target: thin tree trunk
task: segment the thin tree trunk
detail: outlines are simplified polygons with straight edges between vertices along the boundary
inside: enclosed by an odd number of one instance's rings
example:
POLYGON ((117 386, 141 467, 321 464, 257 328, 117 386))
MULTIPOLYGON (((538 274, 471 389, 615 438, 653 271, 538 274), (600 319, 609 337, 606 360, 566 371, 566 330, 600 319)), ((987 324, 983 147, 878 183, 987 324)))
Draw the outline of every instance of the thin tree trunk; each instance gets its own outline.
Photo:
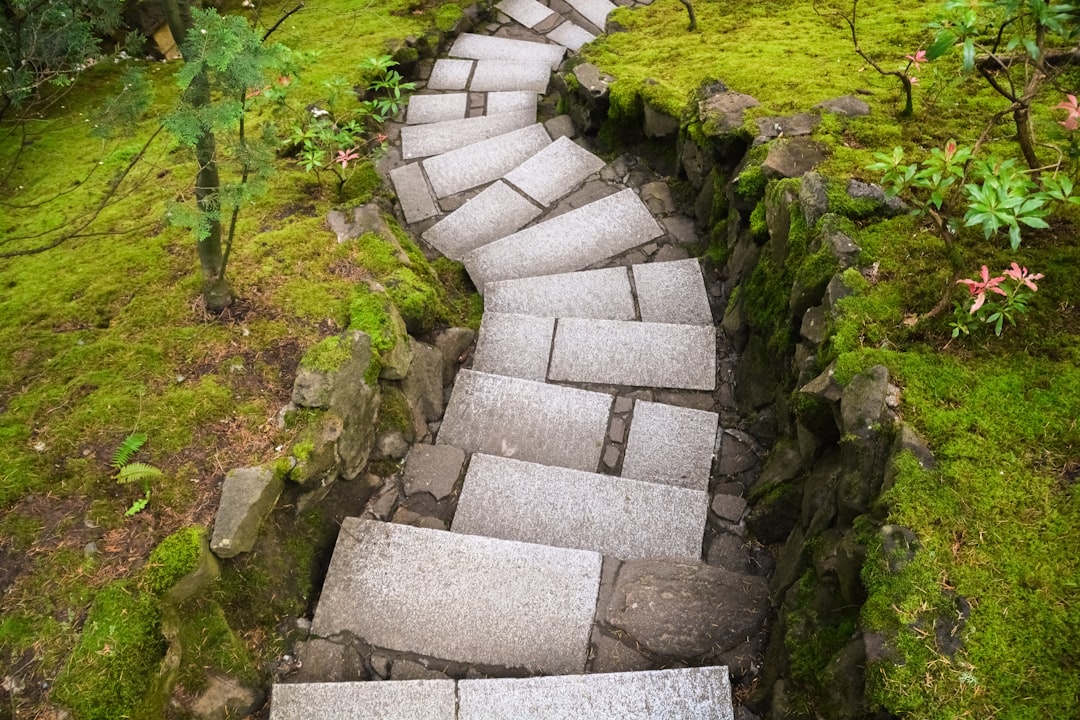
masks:
POLYGON ((687 30, 692 31, 697 29, 697 22, 692 0, 679 0, 685 7, 688 13, 690 22, 687 30))

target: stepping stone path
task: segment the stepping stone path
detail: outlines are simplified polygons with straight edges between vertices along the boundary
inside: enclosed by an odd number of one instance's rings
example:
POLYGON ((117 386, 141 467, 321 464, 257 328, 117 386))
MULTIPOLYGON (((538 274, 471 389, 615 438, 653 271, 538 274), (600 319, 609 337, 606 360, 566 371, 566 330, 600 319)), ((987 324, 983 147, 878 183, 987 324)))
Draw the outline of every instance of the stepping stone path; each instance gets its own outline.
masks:
POLYGON ((349 638, 395 657, 421 660, 414 667, 471 669, 407 680, 278 684, 272 689, 271 720, 430 718, 439 720, 600 718, 733 719, 728 669, 723 666, 614 673, 590 672, 608 562, 655 559, 701 560, 719 420, 710 400, 718 389, 717 336, 702 268, 665 228, 683 225, 670 215, 671 202, 656 204, 657 186, 639 196, 623 162, 608 165, 565 131, 568 119, 537 123, 537 103, 563 59, 600 34, 614 5, 606 0, 501 0, 496 6, 506 23, 488 28, 508 37, 471 33, 458 36, 446 57, 437 60, 405 111, 390 175, 409 228, 439 253, 463 263, 487 304, 471 368, 459 371, 434 445, 422 461, 435 468, 439 451, 468 458, 460 490, 445 483, 437 498, 457 498, 450 530, 354 518, 344 521, 311 628, 315 636, 349 638))

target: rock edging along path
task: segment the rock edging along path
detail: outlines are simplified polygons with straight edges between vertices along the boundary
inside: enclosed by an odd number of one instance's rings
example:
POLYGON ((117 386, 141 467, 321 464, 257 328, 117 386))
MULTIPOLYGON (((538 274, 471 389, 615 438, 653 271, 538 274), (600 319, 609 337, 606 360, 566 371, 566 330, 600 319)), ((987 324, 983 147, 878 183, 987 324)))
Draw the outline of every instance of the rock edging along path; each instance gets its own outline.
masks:
POLYGON ((409 229, 436 250, 463 263, 488 304, 471 368, 459 372, 432 446, 416 446, 406 461, 402 486, 385 486, 363 517, 344 521, 312 626, 328 676, 273 688, 272 720, 355 718, 734 718, 728 667, 747 665, 762 649, 746 640, 759 629, 768 603, 764 578, 703 564, 702 549, 723 533, 726 557, 739 554, 740 516, 720 518, 713 485, 728 367, 719 355, 709 285, 683 245, 689 221, 677 216, 667 184, 622 158, 608 165, 590 151, 564 116, 540 122, 537 103, 564 57, 600 33, 613 5, 606 0, 501 0, 502 22, 458 37, 448 55, 432 64, 406 110, 387 169, 409 229), (334 671, 327 654, 359 653, 362 675, 393 679, 389 683, 317 682, 356 678, 334 671), (444 521, 398 505, 401 488, 457 511, 444 521))

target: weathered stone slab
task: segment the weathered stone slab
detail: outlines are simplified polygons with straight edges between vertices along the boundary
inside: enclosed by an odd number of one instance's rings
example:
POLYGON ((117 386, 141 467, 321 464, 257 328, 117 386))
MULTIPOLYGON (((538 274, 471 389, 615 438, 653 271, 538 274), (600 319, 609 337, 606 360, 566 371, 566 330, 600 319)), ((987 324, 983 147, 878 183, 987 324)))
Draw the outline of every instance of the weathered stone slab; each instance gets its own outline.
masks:
POLYGON ((577 720, 581 718, 632 720, 734 720, 727 667, 707 667, 640 672, 459 681, 459 720, 577 720))
POLYGON ((546 378, 555 323, 554 318, 487 312, 484 315, 478 338, 472 369, 482 372, 543 382, 546 378))
POLYGON ((464 260, 471 277, 481 292, 486 284, 493 281, 553 274, 578 270, 643 244, 661 235, 663 231, 632 189, 626 189, 470 252, 464 260))
POLYGON ((437 500, 441 500, 451 495, 455 488, 465 460, 464 451, 448 445, 421 445, 414 445, 406 458, 403 474, 403 486, 407 496, 422 492, 429 493, 437 500))
POLYGON ((591 174, 599 171, 604 165, 604 161, 566 137, 560 137, 528 160, 505 176, 506 180, 546 207, 574 189, 591 174))
POLYGON ((532 125, 536 119, 536 109, 534 108, 493 115, 489 115, 417 125, 407 125, 401 129, 401 144, 403 157, 405 160, 438 155, 532 125))
POLYGON ((711 412, 642 401, 636 401, 623 463, 622 476, 631 478, 704 490, 708 488, 719 415, 711 412))
POLYGON ((467 87, 474 63, 470 60, 438 59, 435 63, 430 77, 427 84, 428 89, 435 90, 463 90, 467 87))
POLYGON ((434 216, 439 213, 419 163, 413 163, 395 168, 389 173, 407 222, 412 224, 434 216))
POLYGON ((549 373, 549 380, 558 381, 617 384, 661 388, 712 390, 716 387, 715 330, 711 327, 571 318, 560 320, 556 333, 549 373))
POLYGON ((650 322, 713 326, 713 318, 699 262, 694 259, 633 265, 634 279, 642 321, 650 322))
POLYGON ((536 0, 501 0, 495 7, 525 27, 531 28, 549 18, 553 13, 550 8, 536 0))
POLYGON ((451 259, 460 260, 471 250, 511 234, 525 226, 540 214, 541 209, 503 182, 497 181, 437 223, 422 235, 423 239, 451 259))
POLYGON ((269 466, 258 466, 231 470, 226 474, 215 519, 210 548, 220 558, 231 558, 242 552, 249 552, 254 546, 262 520, 272 509, 284 486, 284 477, 269 466))
POLYGON ((468 93, 445 93, 428 95, 413 95, 409 100, 406 113, 406 124, 422 124, 461 119, 465 118, 468 102, 468 93))
POLYGON ((597 470, 607 428, 612 396, 606 394, 465 370, 459 374, 437 439, 437 443, 454 445, 470 453, 476 452, 589 471, 597 470))
POLYGON ((487 93, 486 104, 486 114, 492 114, 508 112, 536 107, 537 103, 537 93, 528 91, 496 91, 487 93))
POLYGON ((593 551, 621 559, 668 556, 700 559, 708 499, 706 492, 478 454, 472 457, 451 530, 455 532, 593 551))
POLYGON ((568 4, 599 29, 602 30, 605 28, 607 15, 615 9, 616 5, 606 0, 567 0, 568 4))
POLYGON ((423 160, 423 165, 436 196, 441 198, 494 181, 513 169, 552 142, 541 124, 537 124, 423 160))
POLYGON ((498 665, 547 673, 581 673, 584 669, 600 577, 601 558, 599 554, 349 518, 343 522, 312 627, 313 634, 324 636, 347 631, 376 647, 460 662, 498 665))
POLYGON ((547 34, 547 37, 557 43, 566 47, 572 51, 577 52, 583 45, 597 38, 594 34, 570 21, 564 22, 547 34))
POLYGON ((480 60, 495 60, 521 62, 537 62, 547 64, 553 71, 557 69, 566 51, 562 46, 513 39, 465 33, 458 36, 448 54, 452 57, 480 60))
POLYGON ((275 684, 272 691, 270 720, 387 720, 401 720, 404 716, 402 710, 408 708, 407 716, 413 720, 457 720, 455 682, 451 680, 419 680, 392 682, 340 682, 285 684, 275 684))
POLYGON ((472 92, 501 91, 528 91, 540 94, 546 93, 551 75, 550 67, 546 63, 538 62, 510 62, 498 60, 479 60, 469 87, 472 92))
POLYGON ((501 281, 491 283, 486 286, 485 309, 489 311, 564 318, 571 317, 622 320, 634 320, 635 316, 633 297, 626 268, 605 268, 595 270, 501 281))

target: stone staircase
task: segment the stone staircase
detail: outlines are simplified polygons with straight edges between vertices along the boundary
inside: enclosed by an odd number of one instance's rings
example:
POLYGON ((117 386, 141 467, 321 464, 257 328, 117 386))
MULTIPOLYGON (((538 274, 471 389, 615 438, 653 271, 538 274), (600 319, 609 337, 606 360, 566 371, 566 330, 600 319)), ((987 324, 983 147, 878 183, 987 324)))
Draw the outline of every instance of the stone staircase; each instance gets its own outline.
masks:
POLYGON ((719 418, 702 406, 717 388, 716 331, 701 267, 676 249, 675 239, 634 189, 609 181, 619 174, 573 139, 566 122, 537 123, 537 100, 566 54, 594 38, 615 6, 606 0, 503 0, 496 7, 516 22, 502 37, 464 33, 433 67, 423 92, 411 98, 400 133, 400 165, 389 172, 407 222, 432 248, 464 264, 486 304, 471 369, 459 371, 435 443, 464 451, 468 462, 450 531, 355 518, 344 521, 312 626, 314 636, 357 638, 364 646, 436 663, 458 679, 283 683, 273 686, 271 720, 546 718, 733 719, 728 668, 721 666, 616 673, 592 672, 591 655, 611 562, 651 558, 701 560, 719 418))

